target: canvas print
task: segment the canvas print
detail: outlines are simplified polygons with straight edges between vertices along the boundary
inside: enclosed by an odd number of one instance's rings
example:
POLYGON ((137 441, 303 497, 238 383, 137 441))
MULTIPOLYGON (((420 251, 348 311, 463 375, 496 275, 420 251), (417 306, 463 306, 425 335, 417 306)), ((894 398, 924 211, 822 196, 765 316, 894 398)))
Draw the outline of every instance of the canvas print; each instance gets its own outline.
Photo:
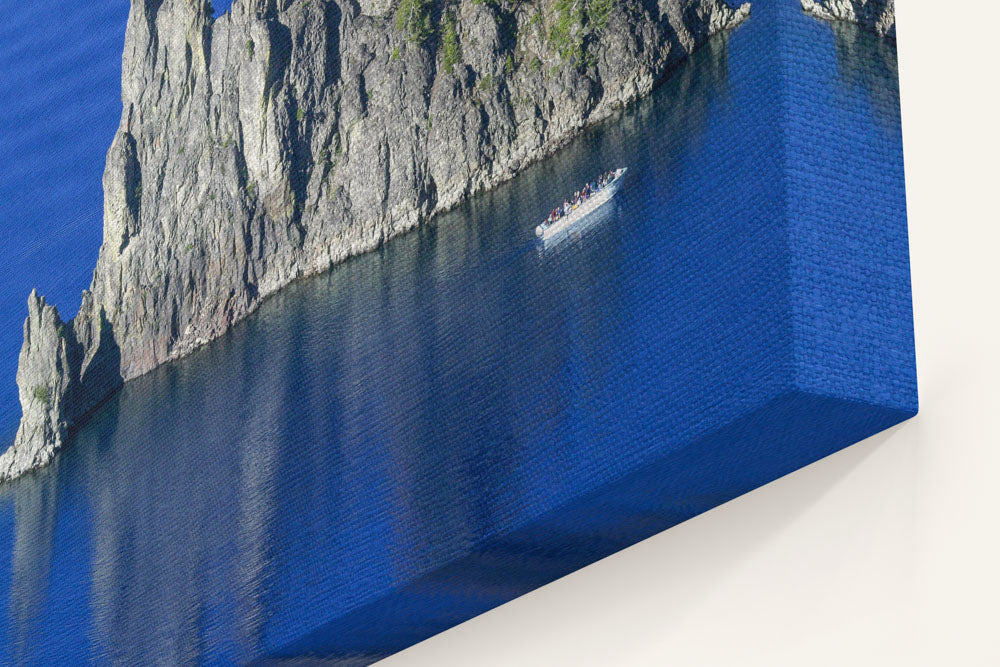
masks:
POLYGON ((334 664, 370 664, 912 416, 917 410, 893 0, 246 0, 101 0, 85 4, 10 5, 1 19, 0 196, 4 274, 0 343, 0 662, 7 664, 269 664, 306 658, 334 664))

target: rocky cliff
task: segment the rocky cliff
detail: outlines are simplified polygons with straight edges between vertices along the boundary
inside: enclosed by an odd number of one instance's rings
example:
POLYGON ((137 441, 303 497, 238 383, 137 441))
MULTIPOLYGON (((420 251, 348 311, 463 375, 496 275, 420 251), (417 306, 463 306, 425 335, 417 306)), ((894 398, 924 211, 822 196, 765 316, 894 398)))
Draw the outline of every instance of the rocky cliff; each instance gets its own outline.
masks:
POLYGON ((214 19, 210 3, 199 0, 133 0, 126 30, 122 80, 123 113, 104 172, 104 232, 97 267, 78 316, 67 323, 35 293, 31 294, 17 378, 23 415, 14 445, 0 457, 0 479, 13 477, 47 462, 67 438, 67 431, 119 385, 214 338, 254 310, 262 299, 296 278, 325 270, 343 258, 371 249, 471 195, 507 179, 618 108, 651 91, 672 66, 713 33, 735 25, 749 14, 749 4, 734 9, 721 0, 660 0, 656 2, 601 0, 235 0, 230 11, 214 19))
POLYGON ((840 20, 854 22, 884 37, 895 40, 895 26, 894 0, 801 0, 802 7, 806 11, 821 18, 829 20, 840 20))

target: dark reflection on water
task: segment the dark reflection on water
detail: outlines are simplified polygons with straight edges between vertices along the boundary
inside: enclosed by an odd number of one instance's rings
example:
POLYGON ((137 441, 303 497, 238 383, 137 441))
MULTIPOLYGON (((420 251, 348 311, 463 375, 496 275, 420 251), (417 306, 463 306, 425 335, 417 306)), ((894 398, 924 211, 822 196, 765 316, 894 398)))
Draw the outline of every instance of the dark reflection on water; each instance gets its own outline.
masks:
POLYGON ((58 500, 57 478, 60 461, 55 461, 53 474, 16 495, 14 500, 15 526, 11 568, 12 585, 10 590, 8 631, 12 639, 11 658, 18 663, 23 664, 35 661, 32 637, 35 631, 33 624, 41 616, 45 606, 45 596, 50 570, 58 500))
POLYGON ((845 88, 843 97, 850 99, 857 95, 856 90, 860 89, 869 101, 879 124, 888 132, 898 133, 900 109, 897 53, 895 43, 878 37, 851 24, 840 22, 834 22, 829 24, 833 32, 839 77, 845 88))
POLYGON ((778 215, 781 175, 774 171, 775 119, 751 110, 775 107, 776 62, 767 55, 779 15, 791 16, 792 3, 762 4, 751 21, 729 38, 713 39, 651 96, 510 183, 373 252, 284 290, 221 340, 131 383, 98 412, 53 466, 0 490, 0 546, 13 555, 0 580, 9 586, 7 637, 0 658, 40 664, 77 656, 126 664, 237 661, 276 651, 313 628, 379 599, 389 589, 467 553, 473 546, 547 512, 589 488, 700 434, 707 425, 742 413, 786 385, 784 334, 776 309, 786 260, 778 215), (586 179, 614 166, 629 166, 628 180, 608 219, 550 252, 539 253, 532 234, 539 219, 586 179))

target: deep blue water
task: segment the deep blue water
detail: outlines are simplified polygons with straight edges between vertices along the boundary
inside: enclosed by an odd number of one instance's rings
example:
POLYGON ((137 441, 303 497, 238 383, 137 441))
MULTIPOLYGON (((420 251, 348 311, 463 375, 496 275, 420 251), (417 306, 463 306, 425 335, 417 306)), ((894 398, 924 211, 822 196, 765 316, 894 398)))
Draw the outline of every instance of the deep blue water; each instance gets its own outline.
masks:
MULTIPOLYGON (((752 18, 731 36, 715 39, 675 72, 657 92, 497 190, 372 253, 285 289, 227 335, 187 358, 135 380, 103 407, 48 469, 0 489, 0 606, 6 620, 0 662, 51 664, 89 659, 100 662, 230 662, 282 650, 309 630, 375 601, 381 593, 458 555, 485 538, 535 519, 604 479, 701 435, 709 425, 741 415, 789 383, 787 322, 770 318, 789 270, 786 239, 785 206, 818 219, 822 225, 864 216, 876 224, 847 249, 884 247, 886 290, 899 283, 904 197, 895 59, 891 48, 853 27, 831 28, 800 13, 797 0, 757 0, 752 18), (534 225, 569 189, 613 166, 629 166, 628 180, 609 215, 581 236, 542 253, 532 240, 534 225), (772 52, 778 32, 803 52, 795 68, 772 52), (799 119, 787 136, 773 130, 791 93, 799 119), (802 167, 787 177, 772 158, 786 141, 802 167), (847 200, 825 187, 831 181, 858 194, 847 200)), ((12 381, 26 294, 36 284, 71 316, 88 281, 100 238, 100 171, 119 113, 117 82, 125 8, 110 3, 52 10, 76 16, 57 26, 36 19, 43 11, 12 8, 4 22, 2 97, 24 102, 2 106, 0 212, 9 231, 0 247, 7 272, 0 330, 0 374, 12 381)), ((838 326, 859 328, 893 317, 861 295, 838 311, 838 326)), ((894 382, 872 383, 881 404, 894 405, 894 382)), ((887 347, 912 355, 912 333, 903 330, 887 347)), ((857 393, 848 374, 834 390, 857 393)), ((808 270, 791 266, 793 281, 808 270)))
POLYGON ((73 317, 79 307, 81 291, 88 287, 102 236, 102 176, 105 154, 116 129, 121 111, 120 88, 121 59, 128 3, 118 0, 71 3, 43 0, 37 3, 3 2, 0 23, 0 195, 0 397, 0 443, 10 444, 20 416, 15 375, 28 293, 36 287, 59 307, 62 317, 73 317))

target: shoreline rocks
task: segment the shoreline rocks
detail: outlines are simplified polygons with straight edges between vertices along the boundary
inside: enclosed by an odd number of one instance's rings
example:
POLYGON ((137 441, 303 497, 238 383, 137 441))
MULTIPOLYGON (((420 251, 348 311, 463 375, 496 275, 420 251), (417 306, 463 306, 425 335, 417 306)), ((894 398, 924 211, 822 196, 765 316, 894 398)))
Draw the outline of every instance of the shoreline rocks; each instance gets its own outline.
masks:
POLYGON ((894 0, 801 0, 803 10, 822 19, 846 21, 856 23, 880 36, 894 41, 896 37, 896 26, 894 10, 894 0))

